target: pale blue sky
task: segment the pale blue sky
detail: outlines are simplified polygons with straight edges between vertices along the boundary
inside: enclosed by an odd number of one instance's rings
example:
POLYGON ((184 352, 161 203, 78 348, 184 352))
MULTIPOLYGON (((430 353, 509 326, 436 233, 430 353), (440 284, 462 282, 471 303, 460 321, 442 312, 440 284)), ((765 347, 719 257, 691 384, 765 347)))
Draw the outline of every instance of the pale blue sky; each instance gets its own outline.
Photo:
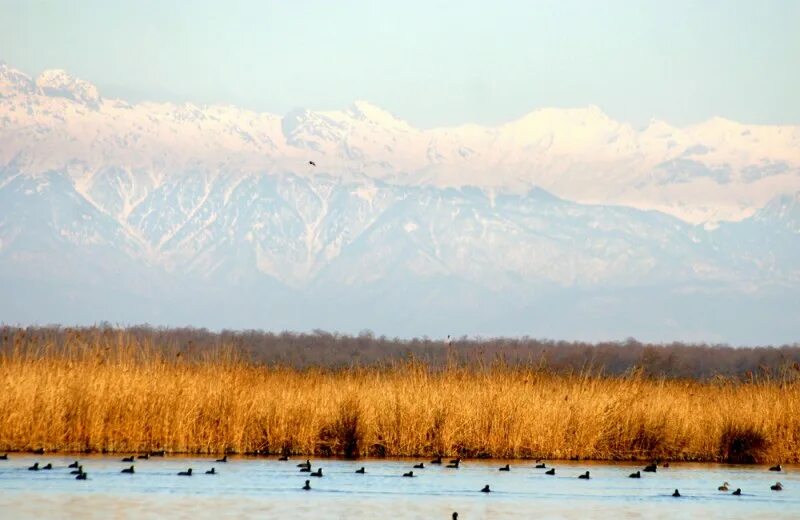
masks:
POLYGON ((341 1, 74 1, 0 0, 0 59, 32 75, 48 68, 63 68, 98 85, 106 97, 233 104, 282 114, 295 107, 322 109, 344 108, 356 99, 367 99, 422 127, 471 122, 490 124, 511 120, 537 107, 597 105, 614 117, 641 125, 654 116, 674 124, 688 124, 716 115, 751 123, 800 123, 800 1, 625 1, 607 2, 559 0, 545 1, 341 1))

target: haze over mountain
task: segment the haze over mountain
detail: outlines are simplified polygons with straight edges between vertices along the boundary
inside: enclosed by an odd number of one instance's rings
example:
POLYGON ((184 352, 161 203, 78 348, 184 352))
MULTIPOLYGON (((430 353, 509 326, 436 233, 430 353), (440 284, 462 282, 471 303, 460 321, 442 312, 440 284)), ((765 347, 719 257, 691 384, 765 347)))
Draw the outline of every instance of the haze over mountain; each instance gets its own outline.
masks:
POLYGON ((745 125, 719 118, 681 129, 657 120, 640 129, 611 119, 598 108, 540 109, 496 128, 473 125, 422 130, 367 102, 358 101, 345 110, 322 112, 299 109, 281 117, 232 107, 139 103, 104 98, 95 86, 61 71, 46 71, 36 79, 0 64, 0 283, 8 290, 0 303, 2 321, 88 323, 102 320, 221 327, 357 330, 368 328, 391 335, 520 334, 581 339, 621 338, 706 340, 735 342, 797 342, 800 319, 800 127, 745 125))

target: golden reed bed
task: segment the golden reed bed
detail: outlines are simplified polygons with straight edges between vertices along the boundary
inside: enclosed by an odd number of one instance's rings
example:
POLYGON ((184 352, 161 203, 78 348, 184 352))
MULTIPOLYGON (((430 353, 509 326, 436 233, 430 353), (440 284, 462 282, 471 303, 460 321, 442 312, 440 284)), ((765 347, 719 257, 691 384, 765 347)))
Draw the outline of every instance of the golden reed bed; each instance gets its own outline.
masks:
POLYGON ((414 362, 386 368, 301 371, 252 365, 227 351, 188 358, 168 349, 129 343, 121 333, 91 344, 74 337, 69 346, 56 349, 44 342, 18 340, 0 353, 0 452, 33 449, 130 453, 161 449, 191 453, 253 452, 328 455, 417 456, 450 455, 560 459, 571 458, 604 460, 645 459, 750 462, 797 462, 800 458, 800 383, 789 381, 710 382, 651 380, 637 375, 621 378, 581 375, 554 375, 540 370, 505 367, 454 368, 434 371, 414 362))

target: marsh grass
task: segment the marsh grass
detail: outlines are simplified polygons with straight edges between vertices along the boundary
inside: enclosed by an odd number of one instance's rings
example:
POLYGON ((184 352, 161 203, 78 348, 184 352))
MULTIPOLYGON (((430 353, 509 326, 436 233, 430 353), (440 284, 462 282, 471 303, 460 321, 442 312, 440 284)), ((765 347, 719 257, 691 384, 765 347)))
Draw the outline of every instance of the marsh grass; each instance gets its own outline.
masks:
POLYGON ((793 378, 706 381, 650 379, 635 370, 623 377, 605 377, 594 373, 553 374, 539 366, 525 367, 496 364, 471 367, 453 366, 435 370, 414 360, 380 367, 327 370, 271 367, 250 362, 232 347, 200 352, 137 341, 121 332, 89 336, 79 331, 58 347, 39 336, 18 337, 0 353, 0 451, 32 450, 134 453, 157 449, 188 453, 252 453, 363 456, 453 456, 609 460, 651 459, 743 462, 795 462, 800 460, 800 384, 793 378))

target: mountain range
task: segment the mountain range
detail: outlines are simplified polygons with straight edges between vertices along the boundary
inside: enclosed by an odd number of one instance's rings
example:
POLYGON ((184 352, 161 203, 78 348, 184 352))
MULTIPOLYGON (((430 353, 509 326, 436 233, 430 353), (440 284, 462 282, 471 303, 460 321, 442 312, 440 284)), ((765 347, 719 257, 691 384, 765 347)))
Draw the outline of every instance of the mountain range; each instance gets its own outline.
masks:
POLYGON ((689 340, 739 343, 794 342, 800 335, 800 134, 799 126, 746 125, 718 118, 682 129, 657 120, 640 129, 612 120, 598 108, 542 109, 503 125, 420 129, 365 101, 341 111, 295 110, 281 117, 232 107, 126 101, 104 98, 94 85, 54 69, 35 78, 0 64, 0 283, 6 290, 0 305, 0 320, 13 323, 90 323, 100 321, 247 328, 359 331, 364 328, 391 335, 510 334, 597 340, 633 336, 649 340, 689 340))

